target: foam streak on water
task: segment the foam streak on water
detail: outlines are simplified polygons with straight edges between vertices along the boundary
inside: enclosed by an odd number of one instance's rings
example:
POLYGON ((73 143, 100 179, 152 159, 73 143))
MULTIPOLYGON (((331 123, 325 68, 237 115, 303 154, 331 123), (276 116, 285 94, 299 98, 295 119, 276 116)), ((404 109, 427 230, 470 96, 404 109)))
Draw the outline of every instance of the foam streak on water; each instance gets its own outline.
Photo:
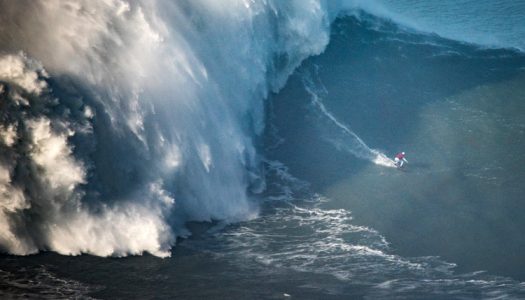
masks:
POLYGON ((349 153, 359 158, 368 160, 377 165, 394 168, 395 164, 393 160, 380 151, 369 147, 359 136, 346 125, 337 119, 326 107, 322 101, 322 95, 328 93, 324 86, 317 76, 317 71, 318 67, 314 65, 314 75, 309 72, 302 74, 303 83, 305 88, 309 95, 315 111, 314 113, 318 116, 314 125, 322 129, 322 133, 325 139, 334 145, 338 149, 349 153))
MULTIPOLYGON (((472 299, 479 298, 495 299, 500 298, 517 299, 525 295, 525 290, 520 283, 507 278, 491 276, 482 272, 459 274, 454 273, 455 265, 444 261, 436 257, 418 257, 406 258, 393 254, 389 244, 381 234, 370 228, 354 224, 351 213, 344 209, 328 209, 324 207, 331 200, 317 194, 311 194, 299 181, 290 175, 284 177, 274 174, 282 180, 281 184, 291 189, 293 194, 287 201, 271 201, 264 205, 271 212, 255 220, 225 227, 220 233, 211 231, 209 236, 202 239, 185 242, 185 246, 203 250, 234 263, 252 274, 265 273, 267 269, 272 274, 287 274, 287 271, 298 272, 304 275, 292 275, 302 277, 312 274, 331 276, 341 287, 332 291, 329 283, 313 284, 308 287, 328 291, 330 295, 351 295, 357 286, 364 290, 363 295, 372 299, 389 299, 393 297, 430 299, 444 297, 472 299)), ((280 167, 268 171, 282 173, 287 171, 280 167)), ((284 189, 276 194, 290 195, 284 189)))

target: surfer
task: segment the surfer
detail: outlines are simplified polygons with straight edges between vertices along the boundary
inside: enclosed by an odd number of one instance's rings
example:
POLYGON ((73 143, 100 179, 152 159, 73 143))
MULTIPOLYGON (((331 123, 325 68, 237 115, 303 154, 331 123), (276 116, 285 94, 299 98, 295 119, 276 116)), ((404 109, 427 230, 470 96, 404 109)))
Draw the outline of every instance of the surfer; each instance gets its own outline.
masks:
POLYGON ((408 162, 405 157, 405 152, 400 152, 402 153, 398 153, 394 158, 394 160, 396 167, 400 168, 405 164, 403 163, 408 163, 408 162))

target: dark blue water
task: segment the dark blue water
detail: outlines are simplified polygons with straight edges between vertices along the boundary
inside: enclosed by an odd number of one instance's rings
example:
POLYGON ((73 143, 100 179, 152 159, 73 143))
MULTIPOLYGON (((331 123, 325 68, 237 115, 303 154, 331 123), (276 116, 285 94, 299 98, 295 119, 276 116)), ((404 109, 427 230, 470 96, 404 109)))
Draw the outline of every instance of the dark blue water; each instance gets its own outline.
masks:
POLYGON ((18 298, 187 299, 470 299, 517 299, 525 297, 524 221, 520 214, 524 209, 522 179, 524 175, 525 150, 525 55, 513 49, 488 49, 406 29, 386 20, 363 14, 359 17, 341 17, 332 24, 330 44, 322 54, 305 60, 279 92, 268 97, 266 130, 260 138, 260 149, 265 155, 266 193, 254 195, 260 205, 260 214, 256 219, 234 223, 189 223, 192 236, 178 240, 169 259, 147 255, 119 258, 104 258, 85 255, 70 257, 47 252, 26 257, 0 256, 0 296, 18 298), (314 94, 338 123, 343 124, 369 146, 390 155, 406 150, 409 162, 404 171, 385 167, 357 156, 353 147, 337 147, 333 141, 354 141, 354 137, 341 130, 313 100, 314 94))
POLYGON ((521 53, 505 50, 482 50, 474 46, 401 31, 390 23, 380 23, 378 29, 365 29, 373 20, 359 22, 351 17, 335 22, 333 40, 324 54, 306 62, 273 103, 280 114, 275 119, 285 144, 277 151, 279 160, 285 161, 293 174, 298 174, 334 200, 335 206, 351 209, 357 220, 383 232, 398 250, 407 255, 438 255, 459 264, 461 269, 481 269, 524 278, 521 250, 524 242, 520 235, 525 225, 516 213, 522 209, 521 185, 523 156, 523 74, 524 58, 521 53), (347 153, 337 151, 319 135, 318 117, 312 104, 307 101, 309 95, 302 88, 304 74, 315 76, 324 93, 323 99, 326 107, 371 145, 392 154, 405 150, 413 158, 404 173, 386 171, 354 159, 347 153), (292 115, 299 108, 303 111, 292 115))

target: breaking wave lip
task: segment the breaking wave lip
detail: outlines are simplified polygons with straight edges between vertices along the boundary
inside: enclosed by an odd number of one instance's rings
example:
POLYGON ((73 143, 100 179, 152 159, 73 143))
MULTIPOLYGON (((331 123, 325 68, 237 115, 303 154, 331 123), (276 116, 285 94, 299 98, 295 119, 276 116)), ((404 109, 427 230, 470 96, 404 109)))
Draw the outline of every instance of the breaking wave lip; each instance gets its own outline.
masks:
POLYGON ((329 39, 329 23, 324 2, 238 1, 227 4, 207 1, 180 2, 112 0, 101 2, 82 0, 59 2, 24 1, 0 3, 5 29, 0 32, 0 40, 8 51, 0 56, 0 96, 2 100, 0 124, 0 250, 23 256, 43 249, 71 255, 86 253, 102 256, 122 256, 146 252, 163 257, 168 256, 177 236, 188 235, 184 222, 218 220, 237 221, 253 217, 257 212, 257 204, 249 194, 260 192, 264 186, 259 155, 254 142, 264 129, 263 100, 271 90, 278 90, 290 74, 305 57, 322 52, 329 39))

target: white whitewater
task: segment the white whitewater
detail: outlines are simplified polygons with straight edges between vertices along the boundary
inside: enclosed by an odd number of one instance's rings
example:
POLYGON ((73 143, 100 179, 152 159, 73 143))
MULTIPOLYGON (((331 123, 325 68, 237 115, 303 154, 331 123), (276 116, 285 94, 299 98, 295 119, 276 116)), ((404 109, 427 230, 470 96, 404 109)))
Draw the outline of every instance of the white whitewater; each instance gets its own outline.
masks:
POLYGON ((184 226, 185 221, 225 220, 230 222, 252 218, 257 215, 257 205, 249 196, 250 190, 259 191, 264 187, 260 158, 253 143, 264 130, 264 100, 271 89, 277 91, 303 59, 323 51, 329 40, 329 19, 324 1, 249 1, 245 0, 145 1, 106 0, 102 1, 74 0, 66 1, 23 0, 0 2, 1 19, 0 95, 0 251, 24 255, 44 249, 72 255, 83 253, 104 256, 120 256, 147 252, 159 256, 168 256, 176 238, 188 234, 184 226))

